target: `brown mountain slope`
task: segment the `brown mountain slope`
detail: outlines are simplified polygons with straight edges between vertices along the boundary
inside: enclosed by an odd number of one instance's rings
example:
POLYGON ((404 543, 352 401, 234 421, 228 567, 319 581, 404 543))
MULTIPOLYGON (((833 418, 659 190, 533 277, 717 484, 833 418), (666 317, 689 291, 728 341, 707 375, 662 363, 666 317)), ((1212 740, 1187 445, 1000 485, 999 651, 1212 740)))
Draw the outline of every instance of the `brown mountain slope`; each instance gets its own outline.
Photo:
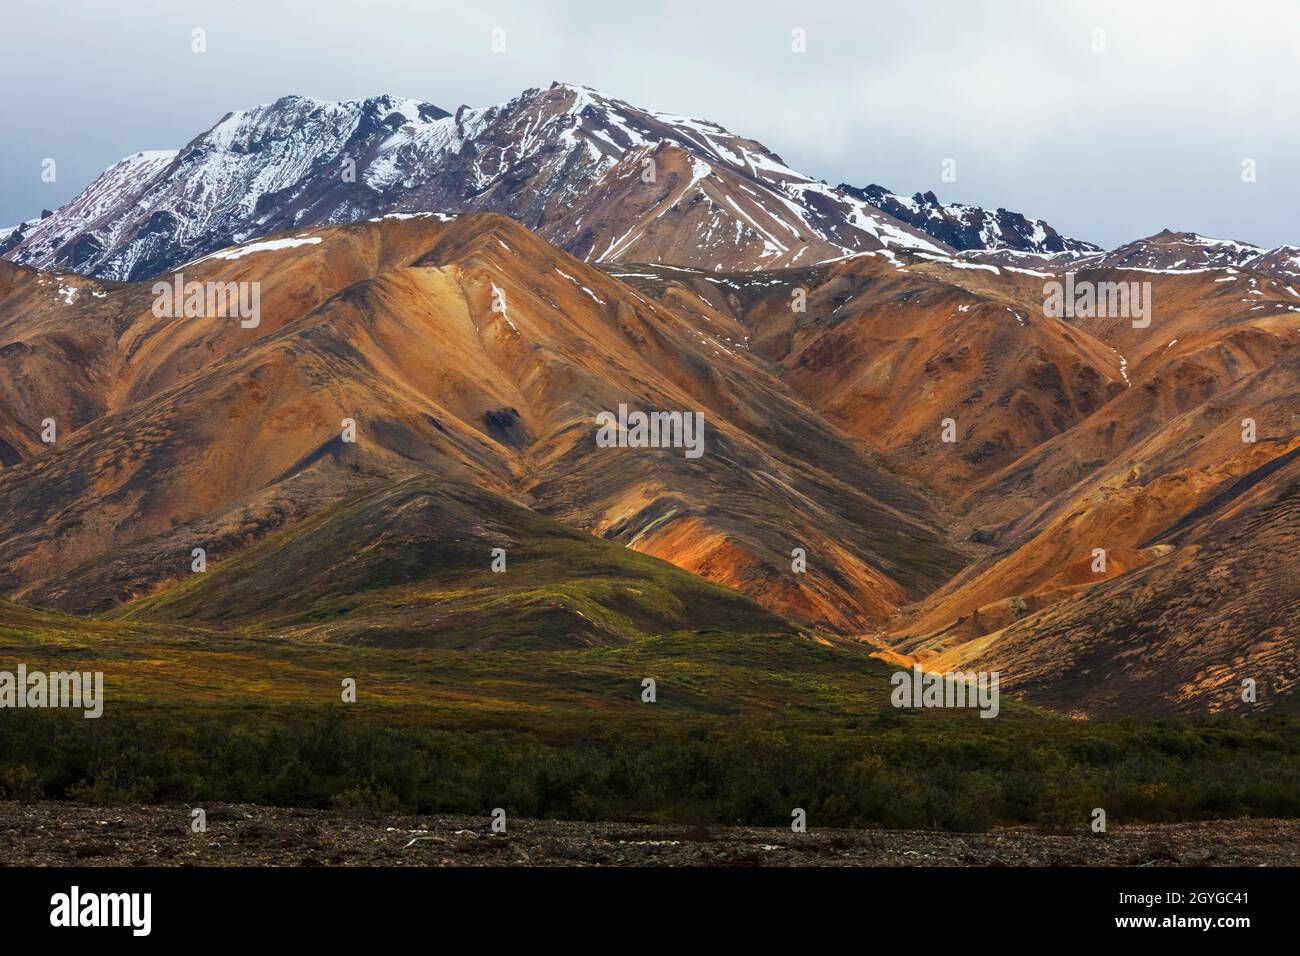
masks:
MULTIPOLYGON (((1064 644, 1030 643, 1033 622, 1086 606, 1073 628, 1106 616, 1106 609, 1089 595, 1169 564, 1175 546, 1166 536, 1238 485, 1289 455, 1300 441, 1300 314, 1288 286, 1245 268, 1084 270, 1079 281, 1152 283, 1151 326, 1135 329, 1131 317, 1050 319, 1043 316, 1044 282, 1064 277, 1037 268, 960 264, 942 258, 864 255, 814 269, 745 276, 626 266, 628 281, 778 362, 792 386, 835 423, 872 441, 896 468, 923 480, 947 499, 956 514, 952 526, 998 548, 892 619, 887 628, 893 656, 939 670, 972 659, 1011 674, 1041 672, 1070 657, 1064 644), (940 444, 937 423, 943 407, 959 409, 957 443, 940 444), (1242 442, 1242 419, 1255 420, 1259 441, 1242 442), (799 289, 808 293, 805 313, 790 308, 799 289), (1037 664, 1023 647, 1046 648, 1047 660, 1037 664), (991 640, 1008 649, 1003 657, 981 651, 991 640), (1095 548, 1105 549, 1105 570, 1095 570, 1095 548), (1002 635, 1018 635, 1013 648, 1002 635)), ((1122 670, 1127 643, 1090 639, 1092 663, 1122 670)), ((1161 632, 1149 652, 1164 656, 1196 637, 1197 625, 1184 615, 1187 633, 1161 632)), ((1238 636, 1250 628, 1240 607, 1228 607, 1219 624, 1238 636)), ((1156 707, 1196 707, 1209 700, 1206 689, 1156 707)), ((1026 686, 1032 698, 1055 700, 1045 679, 1026 686)), ((1284 599, 1278 620, 1294 623, 1284 599)), ((1251 556, 1251 568, 1267 563, 1262 555, 1251 556)))
POLYGON ((1300 541, 1300 447, 1237 479, 1192 521, 1161 537, 1168 551, 1143 566, 977 640, 959 645, 928 662, 933 669, 999 669, 1006 687, 1052 706, 1091 714, 1277 710, 1295 713, 1300 672, 1300 577, 1289 559, 1300 541), (1245 680, 1254 681, 1256 702, 1242 700, 1245 680))
POLYGON ((64 274, 47 274, 0 260, 0 469, 45 450, 42 441, 43 421, 53 418, 57 434, 65 435, 105 412, 109 378, 107 358, 115 347, 115 295, 121 284, 64 274))
MULTIPOLYGON (((1286 459, 1300 443, 1300 419, 1295 412, 1300 396, 1300 351, 1292 349, 1268 366, 1228 386, 1164 426, 1006 528, 1007 544, 997 553, 968 568, 891 624, 899 650, 924 658, 950 650, 1021 620, 1035 617, 1040 610, 1169 553, 1168 531, 1209 506, 1247 477, 1286 459), (1246 418, 1254 419, 1258 441, 1244 443, 1241 423, 1246 418), (1095 548, 1106 550, 1106 571, 1094 571, 1095 548)), ((1148 417, 1158 422, 1158 413, 1148 410, 1148 417)))
POLYGON ((992 530, 1011 521, 1015 525, 1001 534, 1000 541, 1012 540, 1043 505, 1108 463, 1123 459, 1140 468, 1142 455, 1128 455, 1177 417, 1196 409, 1222 390, 1271 364, 1300 340, 1300 300, 1294 305, 1286 288, 1262 276, 1231 269, 1168 274, 1105 270, 1079 273, 1079 281, 1152 281, 1152 321, 1148 328, 1135 328, 1128 318, 1076 318, 1071 321, 1123 357, 1128 388, 1116 394, 1100 411, 1038 446, 960 494, 955 503, 970 515, 973 524, 992 530))
POLYGON ((1146 480, 1100 485, 1090 494, 1073 497, 1041 531, 1018 546, 968 570, 895 621, 897 649, 924 659, 930 654, 989 633, 1094 586, 1166 554, 1162 533, 1230 486, 1300 443, 1295 440, 1228 447, 1225 459, 1219 464, 1173 470, 1146 480), (1094 550, 1105 550, 1104 571, 1094 550))
POLYGON ((349 234, 349 241, 323 246, 301 231, 291 257, 256 241, 187 265, 159 282, 222 282, 258 281, 261 287, 259 324, 247 329, 236 320, 199 321, 180 315, 171 319, 154 316, 155 284, 107 282, 70 274, 43 273, 0 261, 0 389, 4 389, 0 412, 19 417, 21 426, 0 436, 32 452, 39 451, 40 420, 53 415, 64 438, 94 418, 146 398, 266 336, 349 285, 419 254, 421 238, 444 222, 435 216, 361 224, 349 234))
POLYGON ((928 516, 926 502, 875 463, 850 438, 818 421, 758 360, 699 330, 693 322, 555 249, 502 216, 477 216, 443 224, 434 218, 365 223, 288 237, 322 241, 204 259, 183 269, 186 279, 262 282, 263 322, 247 330, 231 319, 158 320, 145 306, 141 289, 125 290, 124 327, 111 363, 118 375, 106 393, 110 411, 42 453, 0 473, 0 578, 7 593, 61 607, 87 611, 131 599, 188 572, 191 547, 206 547, 214 560, 359 488, 415 474, 439 474, 470 482, 750 593, 776 610, 833 627, 860 630, 937 585, 961 563, 928 516), (704 412, 706 453, 696 460, 677 449, 597 448, 594 416, 619 407, 704 412), (805 547, 811 574, 791 572, 790 552, 805 547), (339 440, 343 419, 356 421, 357 442, 339 440))
POLYGON ((723 276, 629 266, 632 276, 657 274, 659 279, 633 278, 668 301, 679 301, 718 328, 736 320, 746 347, 775 363, 791 387, 832 423, 870 442, 896 470, 927 484, 946 499, 957 499, 976 481, 1084 419, 1125 387, 1118 356, 1086 331, 1042 315, 1042 279, 988 266, 973 269, 950 259, 863 254, 814 269, 723 276), (943 442, 944 419, 953 418, 955 444, 943 442))

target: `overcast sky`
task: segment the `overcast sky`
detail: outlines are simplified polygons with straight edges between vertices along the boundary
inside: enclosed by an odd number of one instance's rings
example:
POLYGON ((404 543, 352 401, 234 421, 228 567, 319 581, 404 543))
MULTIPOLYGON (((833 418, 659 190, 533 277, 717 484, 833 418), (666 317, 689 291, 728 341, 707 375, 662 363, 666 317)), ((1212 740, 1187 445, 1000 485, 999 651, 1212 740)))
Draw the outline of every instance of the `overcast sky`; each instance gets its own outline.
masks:
POLYGON ((1063 232, 1110 247, 1167 227, 1267 245, 1300 242, 1300 10, 1294 1, 1020 0, 725 2, 721 0, 507 0, 451 3, 406 0, 6 0, 0 39, 0 226, 13 224, 70 199, 106 166, 137 149, 178 148, 228 112, 295 93, 327 99, 355 99, 383 93, 415 97, 444 107, 492 104, 555 79, 591 87, 636 105, 708 119, 762 142, 796 169, 829 182, 880 183, 905 194, 932 188, 942 199, 1005 207, 1046 219, 1063 232), (57 159, 57 182, 41 182, 41 161, 57 159), (193 29, 206 30, 207 53, 191 52, 193 29), (806 31, 806 53, 791 51, 795 28, 806 31), (956 160, 956 182, 942 181, 942 162, 956 160), (493 29, 504 30, 505 53, 491 51, 493 29), (1242 182, 1242 163, 1253 159, 1257 181, 1242 182))

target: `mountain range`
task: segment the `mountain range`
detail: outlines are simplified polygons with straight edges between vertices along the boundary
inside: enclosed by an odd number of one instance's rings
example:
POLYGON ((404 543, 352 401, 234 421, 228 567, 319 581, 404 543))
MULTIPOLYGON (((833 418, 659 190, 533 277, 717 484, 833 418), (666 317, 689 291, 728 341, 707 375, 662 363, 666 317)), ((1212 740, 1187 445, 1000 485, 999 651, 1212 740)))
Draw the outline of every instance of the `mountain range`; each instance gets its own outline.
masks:
POLYGON ((455 110, 389 97, 333 104, 296 97, 228 116, 180 150, 129 156, 53 213, 0 236, 0 596, 65 612, 375 645, 435 643, 471 650, 609 646, 684 626, 801 632, 811 640, 867 642, 884 660, 938 669, 997 670, 1011 692, 1077 715, 1242 710, 1241 679, 1257 680, 1265 709, 1295 710, 1300 472, 1300 253, 1166 230, 1108 252, 1019 214, 822 182, 795 172, 765 147, 703 120, 651 112, 582 88, 556 84, 492 108, 455 110), (594 440, 596 415, 623 407, 702 413, 707 452, 602 447, 594 440), (260 320, 158 315, 154 280, 259 285, 260 320), (1150 283, 1150 324, 1122 315, 1051 316, 1044 308, 1045 282, 1150 283), (499 547, 512 568, 498 579, 487 564, 499 547), (210 556, 212 571, 191 573, 194 548, 210 556))
POLYGON ((502 212, 579 258, 591 261, 661 262, 705 268, 745 269, 805 265, 866 249, 910 249, 942 254, 959 249, 1013 249, 1026 252, 1097 251, 1093 245, 1062 237, 1046 223, 1013 213, 939 203, 931 194, 908 199, 879 188, 833 187, 793 170, 765 146, 707 121, 642 109, 584 88, 554 83, 494 107, 447 111, 431 104, 389 96, 335 103, 294 96, 226 117, 178 151, 144 151, 119 161, 59 211, 0 234, 0 254, 20 263, 124 280, 143 279, 253 236, 290 228, 349 222, 392 212, 502 212))

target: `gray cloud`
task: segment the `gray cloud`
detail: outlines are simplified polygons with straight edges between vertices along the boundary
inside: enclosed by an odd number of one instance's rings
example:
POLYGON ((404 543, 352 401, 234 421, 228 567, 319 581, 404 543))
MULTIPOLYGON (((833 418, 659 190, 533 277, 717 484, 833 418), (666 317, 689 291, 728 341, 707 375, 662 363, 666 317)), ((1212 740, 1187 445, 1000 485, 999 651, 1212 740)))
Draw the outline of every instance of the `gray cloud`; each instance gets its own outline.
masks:
POLYGON ((557 79, 590 86, 642 106, 708 118, 761 141, 797 169, 832 182, 881 183, 901 193, 934 188, 941 198, 1011 208, 1047 219, 1064 232, 1109 246, 1168 227, 1270 245, 1300 241, 1300 126, 1294 120, 1300 93, 1300 20, 1287 2, 1073 2, 922 0, 913 3, 521 2, 426 3, 379 0, 166 2, 52 0, 7 10, 0 55, 9 82, 0 106, 0 225, 10 225, 71 198, 106 165, 135 150, 180 146, 228 112, 295 92, 327 99, 361 98, 387 91, 448 107, 494 103, 557 79), (58 160, 58 182, 41 183, 40 164, 46 156, 58 160), (190 52, 191 29, 207 30, 208 53, 190 52), (1245 157, 1256 161, 1259 181, 1245 185, 1239 174, 1245 157), (494 28, 505 30, 507 53, 494 54, 488 45, 494 28), (793 28, 807 31, 807 53, 791 52, 793 28), (956 159, 958 182, 941 182, 941 162, 956 159), (1105 52, 1093 52, 1094 30, 1105 30, 1105 52))

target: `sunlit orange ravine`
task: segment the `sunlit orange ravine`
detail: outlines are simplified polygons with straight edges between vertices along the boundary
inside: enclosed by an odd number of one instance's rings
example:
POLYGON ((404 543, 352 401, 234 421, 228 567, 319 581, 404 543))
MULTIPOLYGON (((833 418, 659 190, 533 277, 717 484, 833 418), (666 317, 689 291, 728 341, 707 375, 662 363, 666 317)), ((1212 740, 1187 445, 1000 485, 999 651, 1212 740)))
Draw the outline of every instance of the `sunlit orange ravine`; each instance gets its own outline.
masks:
MULTIPOLYGON (((1106 254, 1078 242, 1066 250, 956 249, 898 219, 907 209, 878 195, 802 184, 800 213, 781 204, 787 168, 758 145, 695 122, 629 118, 631 108, 557 85, 479 119, 511 129, 530 119, 557 123, 578 145, 612 133, 584 111, 595 106, 666 137, 657 147, 631 141, 593 159, 581 214, 559 222, 559 199, 510 210, 531 227, 497 212, 380 214, 349 223, 304 225, 203 254, 147 277, 131 258, 128 283, 0 261, 0 596, 40 607, 202 623, 236 614, 226 602, 191 600, 190 551, 201 546, 232 577, 258 567, 267 608, 289 600, 322 564, 349 581, 345 558, 396 554, 400 577, 370 568, 355 581, 410 584, 430 606, 408 630, 461 627, 413 556, 436 566, 440 547, 485 550, 477 536, 505 503, 664 561, 744 595, 727 612, 789 622, 819 638, 866 640, 889 661, 1001 673, 1004 688, 1075 713, 1231 710, 1243 674, 1270 688, 1266 707, 1291 706, 1299 625, 1300 266, 1294 249, 1265 251, 1168 231, 1106 254), (694 460, 675 448, 598 447, 595 416, 620 407, 703 413, 705 454, 694 460), (1153 321, 1046 315, 1043 284, 1069 272, 1085 282, 1150 282, 1153 321), (260 319, 158 315, 154 285, 179 274, 188 283, 259 283, 260 319), (262 550, 306 527, 329 535, 330 554, 262 550), (894 213, 871 212, 872 242, 848 227, 869 197, 894 213), (692 134, 708 140, 714 166, 702 171, 692 134), (654 191, 636 178, 646 156, 656 159, 654 191), (57 441, 41 441, 45 420, 57 422, 57 441), (338 518, 356 500, 366 521, 338 518), (356 442, 341 440, 345 419, 355 423, 356 442)), ((528 606, 572 647, 624 641, 631 624, 591 620, 589 599, 616 615, 627 591, 575 597, 551 580, 528 606)), ((366 641, 372 607, 342 624, 291 622, 308 636, 366 641)), ((43 267, 68 267, 71 238, 11 247, 43 267)), ((467 636, 457 647, 491 649, 503 638, 467 636)), ((540 153, 543 172, 569 167, 540 153)))

